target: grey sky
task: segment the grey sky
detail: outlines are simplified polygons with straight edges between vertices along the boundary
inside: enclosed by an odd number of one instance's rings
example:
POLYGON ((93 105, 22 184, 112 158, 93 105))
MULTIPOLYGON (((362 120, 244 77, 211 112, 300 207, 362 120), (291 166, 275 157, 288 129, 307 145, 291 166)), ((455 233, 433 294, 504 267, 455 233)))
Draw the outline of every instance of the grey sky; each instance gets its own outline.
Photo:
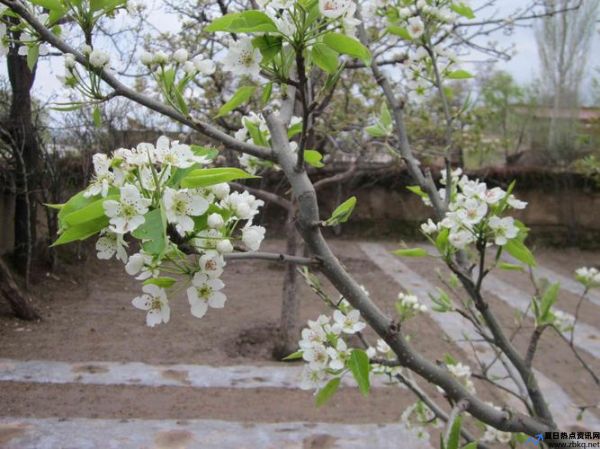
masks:
MULTIPOLYGON (((539 61, 533 30, 530 26, 526 28, 516 28, 514 34, 507 36, 500 32, 491 37, 502 45, 516 43, 517 54, 509 61, 499 61, 495 67, 510 72, 520 84, 526 84, 535 79, 539 73, 538 67, 539 61)), ((60 75, 63 71, 61 58, 46 58, 39 63, 37 79, 34 88, 34 94, 40 98, 46 99, 54 95, 59 96, 62 89, 61 83, 57 80, 56 75, 60 75)), ((588 59, 587 84, 595 72, 594 68, 600 68, 600 34, 596 31, 593 38, 592 50, 588 59)), ((178 18, 160 12, 156 12, 151 15, 151 21, 161 29, 177 30, 178 26, 178 18)), ((497 0, 497 8, 503 16, 523 5, 523 0, 497 0)), ((472 54, 469 59, 478 60, 484 59, 481 55, 472 54)), ((6 76, 6 66, 2 64, 0 70, 1 75, 6 76)), ((473 6, 479 4, 484 0, 472 0, 473 6)))

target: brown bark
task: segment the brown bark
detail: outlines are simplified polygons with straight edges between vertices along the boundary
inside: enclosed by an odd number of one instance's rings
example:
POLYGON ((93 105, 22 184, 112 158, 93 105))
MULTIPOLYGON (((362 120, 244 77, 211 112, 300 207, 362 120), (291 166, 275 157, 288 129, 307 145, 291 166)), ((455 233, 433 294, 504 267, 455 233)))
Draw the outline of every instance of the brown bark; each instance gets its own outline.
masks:
MULTIPOLYGON (((299 299, 297 293, 297 265, 293 263, 286 263, 283 283, 282 302, 279 330, 279 338, 275 346, 273 354, 276 359, 281 359, 297 350, 298 332, 298 319, 299 299)), ((286 254, 294 256, 299 255, 300 238, 295 226, 295 217, 294 208, 289 208, 286 226, 286 233, 287 237, 286 248, 286 254)))
POLYGON ((0 292, 6 299, 17 318, 29 321, 39 319, 40 317, 33 307, 32 302, 28 295, 19 288, 9 268, 4 261, 0 258, 0 292))
MULTIPOLYGON (((6 138, 13 151, 15 166, 15 216, 14 227, 15 245, 14 252, 16 269, 21 273, 28 276, 28 267, 31 259, 36 237, 36 203, 33 193, 36 189, 36 181, 40 157, 35 128, 32 117, 32 101, 30 92, 34 82, 36 68, 30 69, 27 64, 27 57, 18 55, 18 45, 12 45, 7 58, 7 67, 12 93, 12 100, 10 110, 10 114, 6 123, 6 138)), ((14 36, 16 40, 20 36, 14 36)))

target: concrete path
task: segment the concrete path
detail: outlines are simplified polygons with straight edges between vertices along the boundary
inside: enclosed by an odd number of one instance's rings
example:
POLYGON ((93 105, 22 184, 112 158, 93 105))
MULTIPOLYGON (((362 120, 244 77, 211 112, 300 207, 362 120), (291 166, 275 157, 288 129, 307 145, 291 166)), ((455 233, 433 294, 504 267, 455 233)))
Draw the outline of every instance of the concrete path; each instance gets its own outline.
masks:
POLYGON ((66 420, 42 419, 0 418, 0 446, 4 449, 295 449, 316 448, 361 449, 369 448, 386 449, 410 448, 415 449, 433 449, 430 444, 419 439, 410 431, 398 424, 384 425, 358 425, 291 423, 267 424, 242 423, 210 420, 179 421, 167 420, 128 420, 72 419, 66 420))

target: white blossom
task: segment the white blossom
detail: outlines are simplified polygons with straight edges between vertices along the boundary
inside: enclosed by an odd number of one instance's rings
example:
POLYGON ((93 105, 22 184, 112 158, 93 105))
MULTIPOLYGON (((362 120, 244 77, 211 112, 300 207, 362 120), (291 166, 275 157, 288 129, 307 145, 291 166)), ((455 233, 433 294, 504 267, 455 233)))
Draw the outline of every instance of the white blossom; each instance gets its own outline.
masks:
POLYGON ((216 229, 220 229, 224 224, 224 220, 221 214, 215 213, 211 213, 207 218, 207 223, 210 228, 216 229))
POLYGON ((214 308, 223 308, 227 298, 225 294, 220 291, 225 285, 220 279, 214 279, 201 272, 195 274, 192 280, 192 286, 187 289, 187 295, 191 310, 192 315, 198 318, 202 318, 206 313, 209 307, 214 308))
POLYGON ((575 270, 576 279, 586 287, 590 288, 599 287, 600 285, 600 271, 594 267, 582 267, 575 270))
POLYGON ((203 254, 199 259, 199 266, 202 272, 212 279, 219 278, 223 272, 223 269, 225 265, 225 262, 222 256, 218 254, 203 254))
POLYGON ((319 10, 323 16, 332 19, 336 19, 346 14, 354 4, 352 0, 319 0, 319 10))
POLYGON ((110 161, 106 154, 97 153, 92 157, 95 175, 93 180, 84 193, 84 197, 91 197, 99 194, 103 197, 107 196, 109 188, 114 182, 114 175, 110 170, 110 161))
POLYGON ((108 65, 110 61, 110 55, 106 52, 98 50, 92 50, 89 55, 89 62, 93 67, 101 69, 108 65))
POLYGON ((180 64, 181 64, 185 63, 188 59, 189 58, 189 54, 187 50, 183 48, 180 48, 173 53, 173 60, 180 64))
POLYGON ((496 216, 490 217, 489 224, 490 228, 494 231, 494 236, 495 244, 499 246, 503 246, 510 240, 518 236, 519 229, 515 226, 513 217, 508 217, 500 218, 496 216))
POLYGON ((126 251, 127 243, 123 240, 123 236, 109 231, 104 231, 97 241, 95 247, 97 251, 97 258, 105 260, 110 259, 116 255, 116 259, 121 261, 127 264, 128 256, 126 251))
POLYGON ((174 224, 180 236, 193 231, 195 225, 193 217, 202 215, 208 208, 208 202, 203 196, 193 189, 186 189, 176 190, 166 187, 163 193, 163 199, 165 208, 165 212, 168 222, 174 224))
POLYGON ((167 323, 170 318, 170 309, 165 290, 155 285, 150 284, 148 285, 144 285, 142 289, 144 293, 141 296, 134 298, 132 302, 133 306, 139 309, 147 311, 146 320, 146 324, 151 327, 162 322, 167 323))
POLYGON ((353 334, 362 331, 366 326, 365 322, 360 321, 360 312, 357 310, 353 310, 345 314, 339 310, 335 310, 333 315, 334 323, 332 327, 332 331, 339 333, 340 331, 349 334, 353 334))
POLYGON ((131 184, 127 184, 120 188, 120 196, 119 200, 108 200, 104 201, 103 205, 105 213, 110 219, 109 221, 111 225, 110 230, 117 233, 122 234, 133 231, 145 222, 144 215, 146 214, 151 203, 151 200, 143 197, 135 186, 131 184))
POLYGON ((259 49, 253 47, 252 40, 247 37, 242 37, 230 44, 228 53, 223 60, 223 70, 231 73, 235 76, 239 76, 246 75, 256 79, 260 73, 260 63, 262 60, 262 56, 259 49))
POLYGON ((253 226, 247 226, 242 229, 242 241, 250 251, 257 251, 260 247, 265 235, 266 229, 261 226, 251 225, 253 226))
POLYGON ((230 240, 228 239, 223 239, 219 241, 218 241, 216 245, 216 249, 219 253, 224 254, 231 253, 234 249, 232 244, 230 240))
POLYGON ((423 35, 425 29, 424 24, 421 18, 417 16, 408 19, 408 25, 407 30, 412 39, 417 39, 423 35))

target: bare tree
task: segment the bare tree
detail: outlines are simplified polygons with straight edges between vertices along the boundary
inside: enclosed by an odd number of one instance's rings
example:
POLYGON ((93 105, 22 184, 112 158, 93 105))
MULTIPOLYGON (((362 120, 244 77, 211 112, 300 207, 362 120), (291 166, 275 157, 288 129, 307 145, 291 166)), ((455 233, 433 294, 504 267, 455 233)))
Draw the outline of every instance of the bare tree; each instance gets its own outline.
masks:
MULTIPOLYGON (((581 84, 586 71, 591 42, 600 3, 598 0, 584 0, 579 8, 564 11, 558 14, 543 17, 535 29, 536 38, 545 90, 549 104, 552 109, 548 137, 548 148, 555 158, 563 159, 568 158, 575 141, 574 136, 581 84)), ((545 11, 553 9, 567 9, 573 0, 543 0, 545 11)))

